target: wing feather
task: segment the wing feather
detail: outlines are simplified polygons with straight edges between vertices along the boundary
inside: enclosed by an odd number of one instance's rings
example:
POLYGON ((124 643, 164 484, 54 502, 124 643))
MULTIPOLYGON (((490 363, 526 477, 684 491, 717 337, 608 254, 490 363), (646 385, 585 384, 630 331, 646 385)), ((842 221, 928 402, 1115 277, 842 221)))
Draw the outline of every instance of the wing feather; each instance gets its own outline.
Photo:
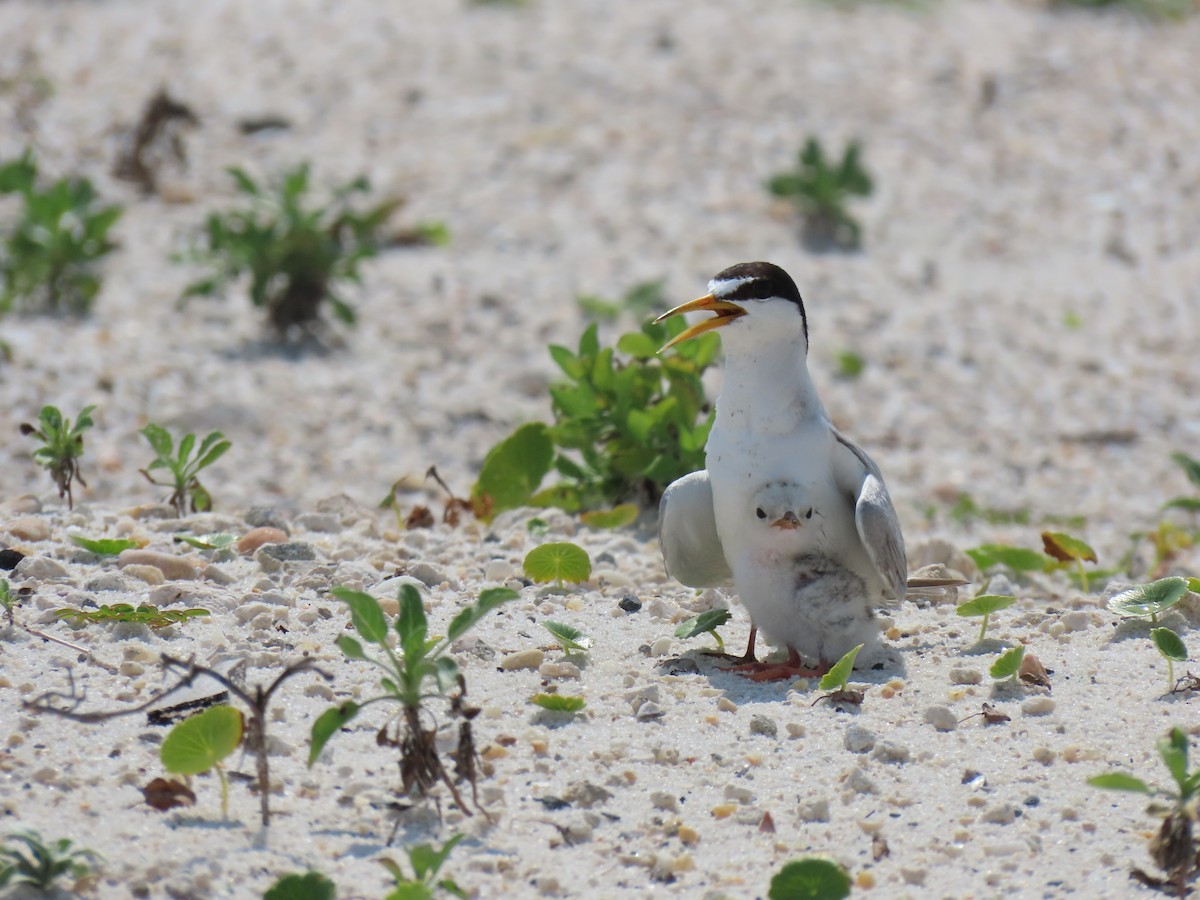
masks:
POLYGON ((696 587, 713 587, 725 585, 732 581, 732 574, 726 560, 716 528, 712 490, 707 471, 701 470, 682 477, 668 486, 660 501, 660 543, 668 574, 685 585, 696 587))
POLYGON ((835 430, 836 439, 851 455, 840 460, 851 464, 837 466, 838 481, 855 499, 855 522, 859 536, 883 584, 885 599, 901 601, 905 594, 907 574, 907 562, 900 523, 878 467, 863 450, 835 430))

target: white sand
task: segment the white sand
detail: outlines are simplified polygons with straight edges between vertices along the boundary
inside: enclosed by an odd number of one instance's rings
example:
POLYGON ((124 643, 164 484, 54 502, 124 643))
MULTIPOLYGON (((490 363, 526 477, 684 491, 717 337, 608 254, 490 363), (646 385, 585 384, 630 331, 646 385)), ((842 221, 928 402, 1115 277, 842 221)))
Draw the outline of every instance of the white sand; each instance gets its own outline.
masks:
MULTIPOLYGON (((519 9, 440 3, 17 2, 0 3, 0 160, 33 143, 46 173, 82 172, 127 208, 94 315, 82 322, 6 317, 0 327, 16 358, 0 370, 0 544, 59 564, 65 573, 9 574, 14 588, 34 588, 18 621, 86 646, 106 665, 136 664, 117 676, 22 631, 0 632, 0 832, 27 825, 98 850, 106 862, 93 896, 255 897, 284 872, 320 868, 349 896, 382 896, 396 783, 394 751, 374 746, 382 710, 336 738, 313 770, 304 769, 311 720, 330 704, 307 674, 283 688, 274 733, 277 820, 260 835, 255 797, 235 782, 230 823, 220 823, 216 780, 198 778, 196 808, 162 815, 143 806, 138 786, 161 772, 151 728, 137 715, 97 728, 22 713, 20 700, 65 686, 69 666, 95 709, 139 702, 164 682, 151 661, 160 650, 217 663, 246 658, 250 685, 307 651, 332 675, 335 698, 372 689, 368 667, 343 661, 333 642, 348 619, 327 589, 343 583, 393 597, 396 571, 421 572, 433 622, 440 625, 536 543, 521 512, 484 524, 401 533, 375 505, 396 478, 419 480, 430 463, 465 494, 487 449, 521 421, 548 418, 549 342, 573 343, 584 326, 577 293, 617 297, 637 281, 663 276, 671 303, 697 296, 712 273, 738 260, 772 259, 795 275, 810 313, 813 372, 832 417, 883 466, 916 564, 991 540, 1036 547, 1045 517, 1086 516, 1082 534, 1112 568, 1171 497, 1193 491, 1168 454, 1200 454, 1200 249, 1199 22, 1158 27, 1117 14, 1051 13, 1032 5, 966 1, 918 11, 868 5, 846 10, 795 2, 533 2, 519 9), (367 172, 378 189, 410 197, 398 221, 445 220, 453 233, 448 248, 390 252, 367 267, 343 350, 295 357, 264 345, 260 319, 241 295, 178 309, 174 301, 196 270, 169 262, 211 210, 236 202, 225 165, 268 175, 307 158, 323 188, 367 172), (245 530, 248 509, 272 505, 319 558, 268 572, 254 558, 215 561, 225 576, 151 586, 75 550, 66 535, 131 535, 183 556, 172 531, 245 530), (863 254, 813 256, 802 247, 793 213, 761 189, 813 133, 830 149, 861 136, 877 193, 855 207, 865 226, 863 254), (137 473, 150 459, 137 429, 150 420, 198 432, 221 428, 235 444, 207 477, 219 514, 178 523, 145 515, 162 495, 137 473), (122 135, 160 84, 203 120, 186 138, 188 165, 163 169, 164 202, 110 176, 122 135), (75 512, 63 509, 16 427, 44 405, 99 404, 75 512), (212 619, 162 631, 47 623, 49 609, 92 602, 186 603, 211 609, 212 619), (960 490, 986 508, 1029 509, 1030 524, 957 523, 946 512, 960 490), (292 128, 243 137, 239 118, 284 115, 292 128), (833 377, 843 349, 869 361, 860 379, 833 377), (54 93, 30 105, 42 78, 54 93)), ((673 674, 669 659, 704 645, 669 639, 677 621, 717 601, 665 579, 651 523, 618 533, 596 533, 555 512, 546 539, 576 539, 598 560, 594 581, 565 596, 533 588, 476 633, 496 655, 462 653, 480 745, 516 738, 480 785, 497 824, 422 804, 403 818, 401 840, 436 840, 467 832, 446 870, 477 896, 762 897, 780 865, 809 851, 831 854, 884 897, 1121 896, 1147 892, 1126 879, 1155 824, 1138 798, 1088 788, 1087 776, 1118 766, 1166 784, 1153 744, 1172 724, 1194 725, 1193 695, 1162 699, 1166 671, 1138 622, 1115 627, 1098 590, 1084 597, 1062 575, 1014 585, 1020 605, 997 615, 990 638, 1026 642, 1052 672, 1053 689, 993 689, 986 671, 995 654, 947 604, 895 609, 897 666, 856 676, 869 688, 861 711, 837 712, 810 687, 750 684, 698 658, 700 673, 673 674), (497 672, 500 655, 539 647, 558 660, 541 619, 573 623, 596 638, 586 666, 560 690, 586 696, 589 710, 571 722, 547 722, 528 701, 546 680, 533 671, 497 672), (925 722, 931 706, 961 720, 987 700, 1012 717, 998 726, 973 718, 944 733, 925 722), (609 800, 549 812, 537 798, 565 795, 577 781, 605 788, 609 800), (776 737, 750 733, 757 715, 776 724, 776 737), (630 615, 616 605, 628 593, 645 605, 630 615), (648 698, 663 716, 635 717, 648 698), (875 860, 875 834, 891 852, 875 860)), ((1142 545, 1126 580, 1147 580, 1153 557, 1142 545)), ((1165 619, 1192 643, 1190 607, 1165 619)), ((737 648, 748 625, 737 609, 726 638, 737 648)), ((1200 573, 1196 552, 1186 551, 1170 570, 1200 573)))

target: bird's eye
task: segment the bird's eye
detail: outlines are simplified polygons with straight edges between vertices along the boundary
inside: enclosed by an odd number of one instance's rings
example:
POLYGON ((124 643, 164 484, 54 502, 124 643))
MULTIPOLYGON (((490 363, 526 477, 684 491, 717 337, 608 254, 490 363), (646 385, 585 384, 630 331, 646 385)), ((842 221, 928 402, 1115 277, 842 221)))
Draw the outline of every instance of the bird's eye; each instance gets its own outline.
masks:
POLYGON ((806 519, 811 519, 813 515, 814 510, 811 508, 807 511, 806 515, 806 519))
POLYGON ((760 507, 756 509, 756 514, 758 518, 762 519, 766 519, 766 514, 764 510, 760 507))

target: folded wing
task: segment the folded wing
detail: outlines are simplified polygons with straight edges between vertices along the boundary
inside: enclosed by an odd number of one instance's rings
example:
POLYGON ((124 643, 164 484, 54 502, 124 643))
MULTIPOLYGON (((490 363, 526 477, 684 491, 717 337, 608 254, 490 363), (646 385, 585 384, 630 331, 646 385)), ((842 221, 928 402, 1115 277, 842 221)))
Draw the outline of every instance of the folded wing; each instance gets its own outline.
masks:
POLYGON ((838 441, 845 451, 837 459, 835 467, 839 486, 855 498, 855 522, 860 539, 883 584, 884 599, 898 601, 904 598, 907 578, 907 563, 900 523, 878 467, 863 450, 839 433, 835 433, 838 441))
POLYGON ((732 574, 726 561, 716 528, 712 491, 707 471, 701 470, 677 479, 666 489, 660 501, 659 535, 665 564, 669 575, 684 584, 693 587, 715 587, 732 582, 732 574))

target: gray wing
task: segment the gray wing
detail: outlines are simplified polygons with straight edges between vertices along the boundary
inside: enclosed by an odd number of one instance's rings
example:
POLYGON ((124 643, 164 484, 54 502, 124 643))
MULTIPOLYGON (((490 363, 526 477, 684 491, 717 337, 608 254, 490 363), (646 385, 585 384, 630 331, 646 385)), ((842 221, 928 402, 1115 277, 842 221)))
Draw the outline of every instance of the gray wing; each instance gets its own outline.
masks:
POLYGON ((684 584, 693 587, 716 587, 732 582, 732 574, 727 562, 716 530, 712 491, 707 471, 701 470, 687 475, 673 482, 661 496, 659 512, 659 536, 666 569, 669 575, 684 584))
POLYGON ((898 600, 904 599, 907 579, 907 562, 900 523, 878 467, 863 450, 835 430, 835 436, 844 451, 835 462, 835 474, 839 487, 855 498, 855 522, 861 541, 883 584, 885 599, 898 600))

